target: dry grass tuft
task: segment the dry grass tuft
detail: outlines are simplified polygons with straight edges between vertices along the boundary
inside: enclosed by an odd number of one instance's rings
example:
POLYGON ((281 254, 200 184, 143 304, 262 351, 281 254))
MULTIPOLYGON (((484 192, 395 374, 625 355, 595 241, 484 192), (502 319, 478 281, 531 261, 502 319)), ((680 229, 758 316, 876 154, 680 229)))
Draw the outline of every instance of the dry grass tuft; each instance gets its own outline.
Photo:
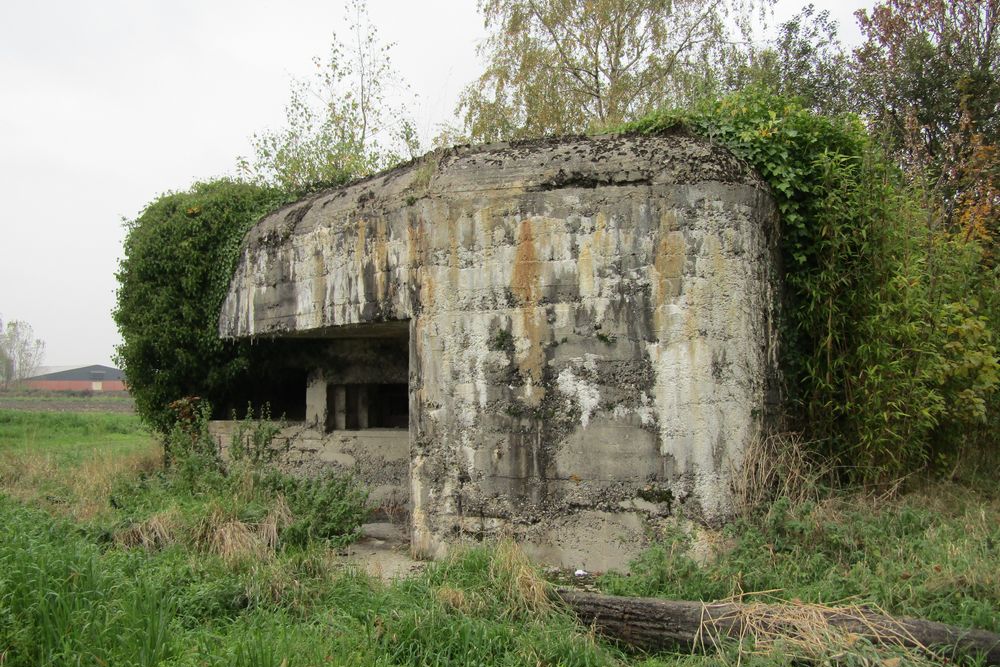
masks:
POLYGON ((282 529, 291 524, 294 519, 291 509, 283 495, 278 495, 273 505, 264 519, 257 527, 259 535, 268 548, 273 551, 278 547, 279 536, 282 529))
POLYGON ((435 591, 436 596, 440 602, 460 612, 468 614, 471 610, 469 599, 465 592, 459 589, 446 586, 442 586, 435 591))
MULTIPOLYGON (((873 612, 885 616, 883 611, 859 606, 834 607, 797 601, 782 601, 780 606, 764 602, 743 602, 724 615, 713 614, 709 606, 705 605, 696 645, 702 650, 720 649, 723 645, 720 638, 733 628, 737 629, 738 649, 735 660, 738 665, 746 655, 781 655, 796 661, 824 664, 838 664, 850 655, 857 656, 860 651, 867 653, 879 664, 891 664, 901 657, 907 665, 939 665, 939 657, 919 642, 900 625, 879 623, 872 618, 873 612)), ((717 650, 717 654, 725 664, 732 664, 723 651, 717 650)), ((727 602, 740 602, 740 597, 727 602)))
POLYGON ((123 476, 136 477, 143 473, 149 474, 159 469, 162 465, 162 454, 158 446, 150 451, 124 456, 115 456, 108 453, 100 452, 84 462, 71 476, 71 489, 77 500, 74 515, 75 520, 87 520, 109 511, 108 501, 115 480, 123 476))
POLYGON ((497 543, 495 551, 490 562, 489 574, 493 584, 502 591, 512 613, 528 612, 533 613, 545 612, 551 609, 552 603, 549 597, 549 584, 544 580, 517 543, 510 539, 504 539, 497 543))
POLYGON ((753 440, 740 461, 733 463, 731 467, 731 490, 734 509, 739 516, 748 517, 778 498, 787 497, 794 505, 809 500, 815 500, 819 497, 820 481, 831 474, 832 465, 822 461, 809 452, 809 445, 799 433, 776 433, 761 436, 753 440))
POLYGON ((157 513, 144 521, 136 523, 117 533, 114 538, 116 545, 126 548, 142 548, 148 551, 161 549, 177 542, 177 538, 182 525, 179 514, 174 507, 163 512, 157 513))
POLYGON ((228 564, 250 561, 268 562, 274 557, 279 541, 279 535, 282 529, 293 521, 293 517, 291 511, 284 498, 280 496, 261 523, 244 522, 222 507, 216 506, 194 526, 192 541, 194 547, 202 551, 219 556, 228 564))
POLYGON ((248 560, 269 561, 273 555, 273 549, 269 548, 266 541, 260 535, 256 525, 244 522, 232 516, 223 509, 216 507, 198 523, 194 530, 193 540, 195 547, 202 551, 219 556, 228 564, 232 564, 248 560))

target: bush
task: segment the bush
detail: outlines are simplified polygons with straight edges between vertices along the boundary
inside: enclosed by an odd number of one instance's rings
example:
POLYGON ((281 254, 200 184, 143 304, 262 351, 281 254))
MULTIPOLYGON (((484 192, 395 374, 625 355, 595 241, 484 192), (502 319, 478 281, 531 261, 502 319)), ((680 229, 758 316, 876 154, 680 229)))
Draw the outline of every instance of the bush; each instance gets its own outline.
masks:
POLYGON ((283 542, 294 545, 304 545, 315 540, 325 541, 337 545, 344 545, 357 539, 360 535, 361 526, 371 513, 367 506, 368 492, 350 476, 331 472, 327 472, 316 477, 308 478, 298 478, 276 473, 272 473, 263 477, 262 486, 275 494, 281 494, 287 502, 293 518, 290 524, 283 529, 280 536, 283 542))
POLYGON ((139 415, 163 433, 169 431, 172 422, 168 404, 182 397, 195 395, 220 401, 247 370, 250 347, 246 341, 222 341, 218 334, 218 315, 233 273, 244 234, 258 218, 287 200, 285 194, 274 189, 224 179, 196 184, 186 192, 168 193, 153 201, 135 220, 128 221, 124 252, 116 277, 119 283, 114 318, 123 339, 116 352, 116 362, 122 366, 139 415))

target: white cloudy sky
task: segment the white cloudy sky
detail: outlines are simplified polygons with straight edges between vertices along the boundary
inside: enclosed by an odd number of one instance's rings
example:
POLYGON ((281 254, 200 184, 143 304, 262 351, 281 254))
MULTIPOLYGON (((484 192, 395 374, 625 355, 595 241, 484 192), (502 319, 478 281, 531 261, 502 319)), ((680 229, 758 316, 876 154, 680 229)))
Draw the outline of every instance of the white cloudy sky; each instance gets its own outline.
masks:
MULTIPOLYGON (((123 236, 122 217, 133 218, 150 200, 166 190, 187 188, 194 180, 232 173, 236 156, 248 154, 250 134, 280 124, 291 78, 309 76, 312 57, 326 55, 332 31, 344 32, 343 5, 335 0, 4 0, 0 8, 0 318, 27 320, 47 345, 46 365, 109 363, 118 337, 110 313, 114 305, 115 273, 123 236)), ((473 0, 369 1, 370 16, 386 41, 394 42, 393 61, 415 96, 409 102, 425 144, 439 123, 451 120, 459 91, 481 71, 474 49, 485 35, 473 0)), ((852 10, 873 4, 870 0, 815 0, 840 21, 842 39, 849 45, 859 40, 852 10)), ((778 0, 774 20, 779 21, 801 9, 803 0, 778 0)))

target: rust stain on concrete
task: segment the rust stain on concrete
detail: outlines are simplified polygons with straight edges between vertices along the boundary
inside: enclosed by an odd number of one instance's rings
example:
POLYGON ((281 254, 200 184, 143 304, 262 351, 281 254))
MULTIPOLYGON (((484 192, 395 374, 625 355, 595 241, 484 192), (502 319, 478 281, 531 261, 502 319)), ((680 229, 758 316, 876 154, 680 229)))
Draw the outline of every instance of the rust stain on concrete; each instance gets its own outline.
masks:
POLYGON ((407 226, 407 256, 410 272, 414 277, 419 291, 418 302, 429 308, 433 308, 435 304, 435 286, 430 274, 426 260, 427 250, 427 238, 425 221, 422 216, 414 220, 413 218, 407 226))
POLYGON ((522 377, 529 379, 535 386, 540 386, 542 378, 542 366, 544 362, 544 353, 541 343, 543 332, 547 327, 544 315, 536 306, 541 295, 540 276, 540 264, 534 238, 534 233, 531 220, 525 219, 519 224, 518 242, 512 274, 511 289, 521 302, 519 308, 522 321, 523 338, 528 345, 519 356, 518 363, 522 377))
POLYGON ((683 232, 677 231, 677 223, 676 214, 672 211, 667 211, 661 214, 659 232, 660 236, 654 259, 655 290, 654 299, 654 326, 659 333, 664 333, 669 325, 668 306, 676 301, 681 294, 684 268, 686 261, 686 241, 683 232))
POLYGON ((582 243, 577 263, 578 282, 580 297, 585 298, 590 297, 594 292, 594 265, 590 239, 582 243))
POLYGON ((539 276, 539 269, 533 235, 532 225, 530 219, 523 219, 519 225, 518 242, 510 287, 524 305, 536 303, 540 292, 539 276))
POLYGON ((388 256, 388 236, 386 226, 386 222, 384 218, 379 218, 376 222, 375 228, 374 255, 374 267, 376 291, 376 298, 383 301, 386 297, 388 292, 387 278, 389 269, 388 256))

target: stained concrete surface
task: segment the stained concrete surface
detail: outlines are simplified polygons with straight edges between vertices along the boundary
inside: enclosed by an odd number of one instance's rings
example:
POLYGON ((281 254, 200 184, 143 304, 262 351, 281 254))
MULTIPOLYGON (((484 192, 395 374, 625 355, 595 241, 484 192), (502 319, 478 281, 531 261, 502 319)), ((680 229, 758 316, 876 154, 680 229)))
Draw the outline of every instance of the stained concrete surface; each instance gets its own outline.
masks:
MULTIPOLYGON (((461 541, 512 535, 540 560, 600 569, 626 563, 669 516, 679 513, 712 523, 729 512, 729 470, 739 465, 747 444, 761 433, 776 402, 780 273, 776 208, 765 183, 734 155, 706 140, 677 136, 577 137, 436 151, 404 167, 303 200, 263 218, 248 234, 220 318, 220 336, 323 339, 333 357, 348 358, 365 330, 375 337, 405 327, 409 423, 406 456, 391 459, 404 465, 413 553, 434 558, 461 541)), ((323 382, 379 382, 380 364, 330 364, 323 382)))

